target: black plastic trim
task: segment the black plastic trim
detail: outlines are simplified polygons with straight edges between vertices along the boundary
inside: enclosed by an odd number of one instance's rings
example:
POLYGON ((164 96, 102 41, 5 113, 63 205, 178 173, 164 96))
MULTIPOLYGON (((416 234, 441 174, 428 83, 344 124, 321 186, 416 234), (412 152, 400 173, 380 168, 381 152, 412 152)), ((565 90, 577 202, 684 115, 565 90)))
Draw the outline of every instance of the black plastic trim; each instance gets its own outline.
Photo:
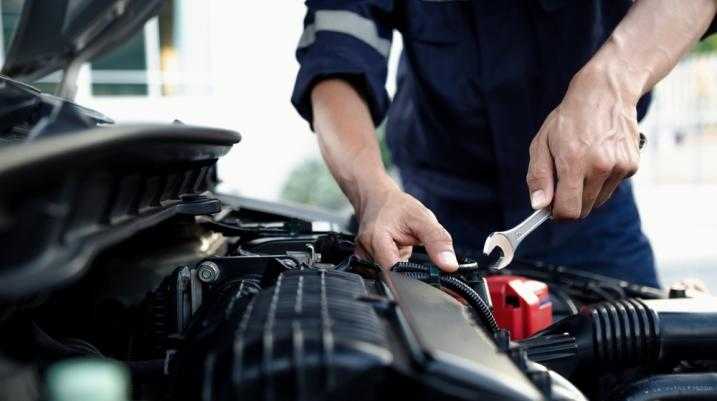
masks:
POLYGON ((225 130, 171 124, 167 125, 131 125, 92 129, 41 139, 30 143, 8 146, 0 150, 0 299, 10 299, 34 294, 63 284, 82 275, 98 252, 142 230, 180 214, 207 214, 219 211, 219 202, 201 195, 213 189, 217 181, 216 161, 241 139, 237 133, 225 130))

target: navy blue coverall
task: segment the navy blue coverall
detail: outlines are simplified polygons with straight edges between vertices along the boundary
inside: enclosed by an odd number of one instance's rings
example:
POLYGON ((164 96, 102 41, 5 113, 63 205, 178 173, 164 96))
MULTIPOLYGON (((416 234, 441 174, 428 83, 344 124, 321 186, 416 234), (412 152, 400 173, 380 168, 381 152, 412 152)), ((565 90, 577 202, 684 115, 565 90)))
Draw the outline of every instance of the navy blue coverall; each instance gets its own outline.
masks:
MULTIPOLYGON (((398 166, 405 190, 431 209, 453 237, 458 254, 474 255, 480 252, 487 233, 514 225, 531 213, 525 177, 529 161, 528 146, 549 112, 559 104, 573 75, 591 58, 633 4, 631 0, 315 0, 308 0, 304 31, 296 53, 301 66, 291 100, 301 115, 311 123, 310 90, 323 78, 342 77, 351 83, 364 98, 377 125, 387 116, 386 131, 393 162, 398 166), (400 30, 405 44, 399 68, 399 85, 394 99, 390 102, 385 89, 388 57, 393 30, 400 30)), ((518 252, 522 257, 582 269, 646 285, 658 286, 652 250, 643 232, 629 181, 623 182, 607 203, 579 222, 546 224, 526 239, 518 252)), ((650 100, 649 94, 638 103, 638 118, 644 117, 650 100)))

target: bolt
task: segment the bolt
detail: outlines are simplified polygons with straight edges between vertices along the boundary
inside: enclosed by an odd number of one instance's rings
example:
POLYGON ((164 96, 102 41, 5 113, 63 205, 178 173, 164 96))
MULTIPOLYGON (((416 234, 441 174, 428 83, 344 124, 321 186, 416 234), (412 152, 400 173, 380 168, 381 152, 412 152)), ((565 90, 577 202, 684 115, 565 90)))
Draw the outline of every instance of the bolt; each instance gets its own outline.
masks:
POLYGON ((219 266, 215 263, 210 261, 205 261, 200 264, 197 273, 199 280, 206 283, 210 283, 215 281, 219 278, 220 272, 219 266))

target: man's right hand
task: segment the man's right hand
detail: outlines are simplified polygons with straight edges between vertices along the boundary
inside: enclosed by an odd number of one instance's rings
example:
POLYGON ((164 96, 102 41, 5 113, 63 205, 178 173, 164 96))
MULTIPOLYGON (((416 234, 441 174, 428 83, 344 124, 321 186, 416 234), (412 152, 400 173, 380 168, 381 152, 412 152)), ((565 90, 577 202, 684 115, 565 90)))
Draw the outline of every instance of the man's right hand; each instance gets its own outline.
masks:
POLYGON ((423 245, 434 263, 444 271, 451 272, 458 268, 458 262, 453 248, 451 236, 439 222, 434 214, 417 200, 399 189, 390 178, 386 178, 387 182, 379 185, 361 196, 360 208, 357 212, 359 223, 359 232, 357 238, 357 253, 359 257, 372 259, 384 268, 389 268, 398 262, 407 260, 411 253, 414 245, 423 245))
POLYGON ((455 271, 458 267, 450 235, 439 223, 434 214, 414 198, 403 192, 387 174, 381 160, 379 147, 375 134, 375 128, 366 103, 351 85, 340 79, 327 79, 316 84, 312 91, 313 121, 322 155, 333 176, 354 207, 359 221, 359 228, 357 253, 362 257, 373 260, 385 268, 389 268, 397 262, 407 259, 414 245, 424 245, 432 261, 444 271, 455 271))

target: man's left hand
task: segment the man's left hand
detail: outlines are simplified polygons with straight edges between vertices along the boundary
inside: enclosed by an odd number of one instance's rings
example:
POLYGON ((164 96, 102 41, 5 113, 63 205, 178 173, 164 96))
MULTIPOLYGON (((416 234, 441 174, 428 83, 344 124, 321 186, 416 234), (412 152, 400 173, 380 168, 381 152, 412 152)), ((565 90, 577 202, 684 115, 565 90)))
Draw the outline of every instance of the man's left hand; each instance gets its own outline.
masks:
POLYGON ((636 109, 638 94, 631 93, 617 83, 620 79, 608 71, 581 71, 574 77, 562 102, 549 115, 530 145, 530 161, 527 178, 533 208, 537 209, 552 205, 553 217, 557 219, 572 219, 583 218, 594 208, 606 202, 622 180, 634 174, 639 167, 639 136, 636 109))

